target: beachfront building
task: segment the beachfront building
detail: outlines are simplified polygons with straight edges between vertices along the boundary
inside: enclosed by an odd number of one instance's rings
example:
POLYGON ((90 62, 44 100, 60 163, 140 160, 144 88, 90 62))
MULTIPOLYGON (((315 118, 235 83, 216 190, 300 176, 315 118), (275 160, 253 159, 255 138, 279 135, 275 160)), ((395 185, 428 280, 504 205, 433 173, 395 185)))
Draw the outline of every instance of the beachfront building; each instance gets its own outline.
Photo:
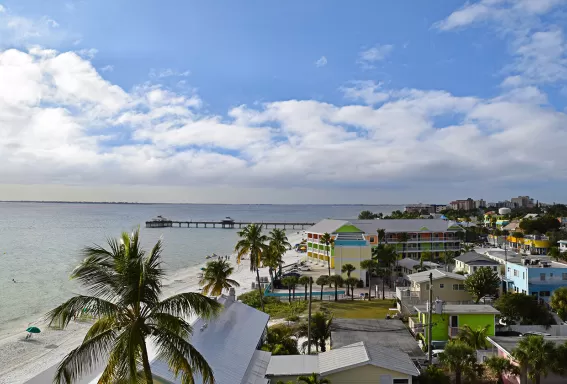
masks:
MULTIPOLYGON (((192 325, 193 331, 191 338, 191 343, 203 356, 214 371, 215 380, 216 384, 268 384, 265 375, 272 353, 259 350, 264 341, 269 315, 235 300, 234 292, 232 288, 228 296, 221 295, 218 300, 223 306, 222 312, 216 317, 210 320, 198 318, 192 325)), ((181 383, 181 377, 176 377, 169 369, 167 362, 159 359, 151 362, 151 370, 157 382, 165 384, 181 383)), ((198 376, 195 379, 195 384, 203 384, 202 378, 198 376)))
POLYGON ((379 244, 378 233, 381 229, 385 231, 385 236, 380 243, 393 245, 396 249, 400 259, 408 257, 418 261, 422 257, 429 261, 440 258, 448 251, 455 252, 461 249, 461 238, 464 233, 463 228, 454 222, 437 219, 391 219, 369 220, 345 220, 325 219, 306 230, 307 240, 307 255, 309 260, 325 265, 330 258, 331 267, 337 274, 341 273, 342 264, 351 263, 358 269, 352 275, 366 281, 365 271, 360 268, 360 262, 371 258, 371 249, 379 244), (324 233, 328 233, 334 238, 334 244, 328 246, 320 242, 324 233))
POLYGON ((407 353, 394 349, 390 349, 361 341, 314 355, 304 355, 272 356, 267 371, 267 376, 272 384, 281 381, 286 382, 291 381, 295 382, 299 376, 315 374, 322 378, 327 378, 332 384, 364 384, 368 383, 387 384, 411 384, 414 377, 419 376, 419 371, 407 353))
MULTIPOLYGON (((432 316, 432 341, 445 341, 458 336, 459 331, 463 326, 467 325, 474 329, 482 328, 488 325, 487 336, 495 336, 496 316, 501 313, 490 305, 482 304, 471 304, 459 305, 443 304, 435 301, 432 316)), ((417 336, 425 341, 427 336, 428 310, 426 305, 415 306, 417 316, 409 318, 409 326, 411 331, 417 336)))
POLYGON ((562 287, 567 286, 567 264, 554 261, 547 257, 543 256, 531 256, 527 257, 515 257, 507 262, 506 280, 508 281, 508 291, 518 293, 522 293, 534 296, 536 298, 548 302, 555 289, 562 287))
POLYGON ((500 273, 500 263, 482 254, 472 251, 463 254, 455 258, 455 271, 462 271, 467 274, 471 274, 475 272, 482 267, 487 267, 495 271, 500 273))

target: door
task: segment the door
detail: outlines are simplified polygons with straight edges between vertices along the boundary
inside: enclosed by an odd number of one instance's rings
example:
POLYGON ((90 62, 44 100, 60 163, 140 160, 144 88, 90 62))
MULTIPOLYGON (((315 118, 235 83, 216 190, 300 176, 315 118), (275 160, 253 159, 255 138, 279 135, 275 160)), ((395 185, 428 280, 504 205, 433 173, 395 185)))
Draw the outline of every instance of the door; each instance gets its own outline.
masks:
POLYGON ((450 317, 450 326, 456 328, 458 327, 458 317, 459 316, 453 315, 451 316, 450 317))

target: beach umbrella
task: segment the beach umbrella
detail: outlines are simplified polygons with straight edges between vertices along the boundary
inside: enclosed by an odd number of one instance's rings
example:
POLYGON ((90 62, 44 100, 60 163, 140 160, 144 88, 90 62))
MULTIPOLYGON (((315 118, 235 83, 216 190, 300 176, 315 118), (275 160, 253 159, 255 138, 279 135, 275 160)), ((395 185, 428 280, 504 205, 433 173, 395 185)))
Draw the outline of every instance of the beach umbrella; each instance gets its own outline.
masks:
POLYGON ((32 327, 28 327, 26 330, 27 333, 28 331, 28 334, 26 338, 30 338, 32 334, 39 334, 41 332, 40 329, 34 326, 32 327))

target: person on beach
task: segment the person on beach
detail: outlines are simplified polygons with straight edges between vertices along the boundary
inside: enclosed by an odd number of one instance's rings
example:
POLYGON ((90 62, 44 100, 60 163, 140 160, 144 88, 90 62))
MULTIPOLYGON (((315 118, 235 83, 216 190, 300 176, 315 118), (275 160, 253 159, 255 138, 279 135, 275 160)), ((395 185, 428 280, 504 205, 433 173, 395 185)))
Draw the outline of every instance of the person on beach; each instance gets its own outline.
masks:
POLYGON ((13 280, 12 278, 13 283, 17 283, 14 278, 13 280))

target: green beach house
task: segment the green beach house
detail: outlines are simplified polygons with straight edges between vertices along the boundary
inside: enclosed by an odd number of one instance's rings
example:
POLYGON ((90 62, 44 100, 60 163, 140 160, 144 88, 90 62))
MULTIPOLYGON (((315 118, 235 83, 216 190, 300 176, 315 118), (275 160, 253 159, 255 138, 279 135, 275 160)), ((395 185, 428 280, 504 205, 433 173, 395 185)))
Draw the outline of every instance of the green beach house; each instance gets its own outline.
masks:
MULTIPOLYGON (((488 329, 487 336, 495 336, 495 329, 496 317, 500 312, 490 305, 476 304, 452 305, 438 305, 434 303, 432 318, 432 341, 446 341, 457 336, 460 328, 467 325, 474 329, 481 328, 488 325, 488 329)), ((415 334, 427 338, 427 333, 428 313, 426 305, 414 306, 417 312, 417 316, 410 318, 410 328, 415 334)))

